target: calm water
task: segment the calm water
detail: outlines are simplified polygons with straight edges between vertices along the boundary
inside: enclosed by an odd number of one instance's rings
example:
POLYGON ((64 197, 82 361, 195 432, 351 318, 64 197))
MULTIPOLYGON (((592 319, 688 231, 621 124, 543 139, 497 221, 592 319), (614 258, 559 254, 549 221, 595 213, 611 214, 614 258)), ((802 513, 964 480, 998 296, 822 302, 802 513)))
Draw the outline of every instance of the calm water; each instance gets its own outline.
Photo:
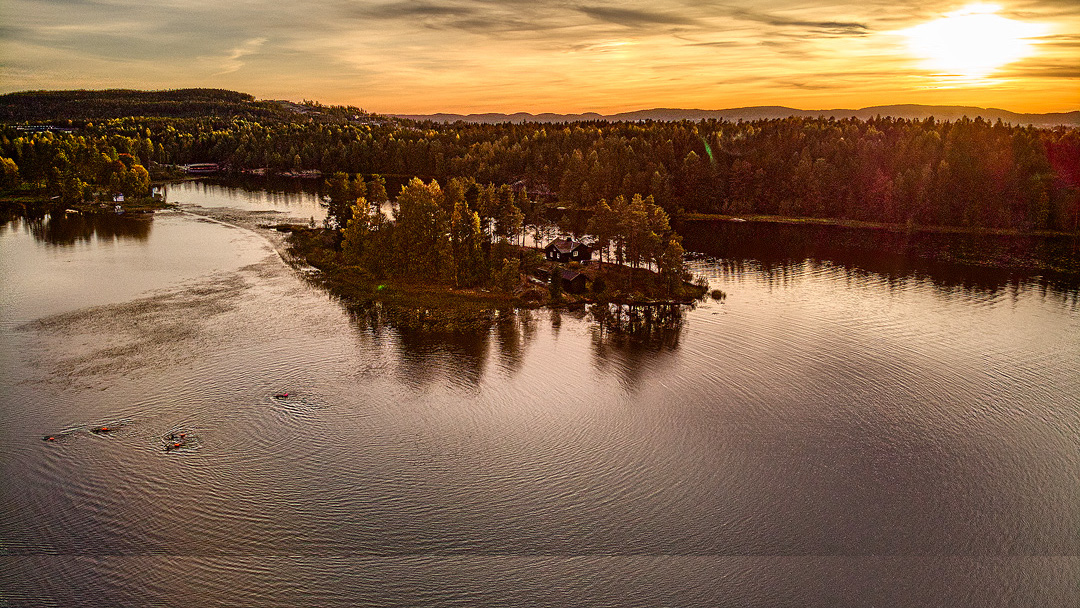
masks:
POLYGON ((696 261, 693 268, 729 297, 688 312, 680 332, 643 342, 603 332, 584 313, 504 312, 490 330, 469 335, 431 334, 374 323, 300 281, 259 235, 177 213, 159 213, 152 219, 9 220, 0 232, 0 606, 227 606, 478 605, 503 606, 1079 606, 1080 570, 1080 305, 1075 289, 1028 277, 946 270, 880 271, 818 259, 696 261))
POLYGON ((317 192, 318 180, 259 178, 249 178, 245 180, 222 180, 206 179, 166 184, 165 195, 168 202, 178 204, 191 204, 207 207, 223 207, 254 211, 275 211, 292 217, 321 223, 326 216, 326 209, 321 204, 321 198, 317 192))

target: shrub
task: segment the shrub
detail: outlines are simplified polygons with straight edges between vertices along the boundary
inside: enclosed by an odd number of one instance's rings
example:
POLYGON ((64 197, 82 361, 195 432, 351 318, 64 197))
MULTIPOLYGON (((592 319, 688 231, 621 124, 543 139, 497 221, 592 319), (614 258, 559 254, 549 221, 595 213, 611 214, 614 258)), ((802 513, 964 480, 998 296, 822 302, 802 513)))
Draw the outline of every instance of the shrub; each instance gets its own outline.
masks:
POLYGON ((529 250, 523 253, 521 270, 528 275, 535 275, 537 270, 544 264, 544 257, 539 251, 533 250, 529 250))
POLYGON ((593 281, 591 287, 593 294, 601 294, 607 289, 607 284, 603 276, 597 276, 593 281))

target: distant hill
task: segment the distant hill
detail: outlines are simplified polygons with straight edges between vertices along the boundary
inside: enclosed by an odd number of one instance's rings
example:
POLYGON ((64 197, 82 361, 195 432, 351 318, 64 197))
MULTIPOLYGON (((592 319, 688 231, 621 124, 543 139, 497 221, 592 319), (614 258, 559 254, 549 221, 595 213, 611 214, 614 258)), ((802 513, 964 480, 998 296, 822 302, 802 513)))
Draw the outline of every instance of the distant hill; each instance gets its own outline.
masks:
MULTIPOLYGON (((142 91, 125 89, 16 92, 0 95, 0 122, 8 123, 106 119, 130 116, 184 118, 211 116, 248 118, 258 120, 315 120, 321 122, 383 123, 387 120, 352 107, 326 106, 312 102, 301 104, 286 101, 256 100, 252 95, 223 89, 192 88, 158 91, 142 91)), ((565 114, 496 113, 468 114, 395 115, 399 118, 419 121, 484 123, 521 122, 557 123, 601 120, 612 121, 671 121, 712 119, 732 121, 784 118, 794 116, 868 119, 877 116, 911 119, 923 119, 931 116, 944 121, 979 117, 992 122, 999 120, 1015 125, 1033 125, 1041 127, 1066 126, 1080 127, 1080 111, 1045 114, 1021 114, 999 109, 958 106, 890 105, 858 109, 802 110, 780 106, 758 106, 718 110, 678 109, 661 108, 604 115, 597 113, 565 114)))
POLYGON ((104 119, 131 116, 182 118, 208 116, 266 118, 285 118, 295 114, 278 103, 255 100, 253 96, 239 92, 217 89, 181 89, 161 91, 141 91, 122 89, 105 90, 31 91, 0 95, 0 122, 13 122, 104 119))
POLYGON ((860 109, 840 109, 809 111, 779 106, 758 106, 718 110, 674 109, 661 108, 604 115, 596 113, 570 114, 531 114, 522 112, 511 114, 491 113, 462 115, 442 113, 427 115, 396 115, 402 118, 420 121, 451 122, 461 121, 474 123, 523 122, 558 123, 600 120, 613 121, 671 121, 713 119, 733 122, 792 117, 858 118, 863 120, 877 116, 910 119, 924 119, 932 116, 937 120, 952 121, 965 117, 974 118, 979 117, 992 122, 999 120, 1015 125, 1032 125, 1041 127, 1066 126, 1080 126, 1080 111, 1064 113, 1024 114, 998 109, 961 106, 934 106, 909 104, 867 107, 860 109))

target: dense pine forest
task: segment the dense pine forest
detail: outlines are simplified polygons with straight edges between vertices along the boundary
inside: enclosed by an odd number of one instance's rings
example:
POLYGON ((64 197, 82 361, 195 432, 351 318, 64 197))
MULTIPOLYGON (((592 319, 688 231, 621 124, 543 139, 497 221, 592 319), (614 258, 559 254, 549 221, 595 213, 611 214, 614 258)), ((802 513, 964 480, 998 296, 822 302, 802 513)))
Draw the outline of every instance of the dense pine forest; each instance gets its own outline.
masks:
MULTIPOLYGON (((140 189, 142 169, 202 162, 220 162, 231 171, 253 170, 416 176, 446 184, 452 177, 523 188, 531 198, 565 210, 574 231, 583 231, 600 201, 648 195, 673 218, 693 213, 744 215, 759 214, 985 229, 1076 231, 1080 228, 1080 131, 1070 128, 1038 129, 970 119, 948 122, 878 118, 867 120, 792 118, 746 122, 582 122, 562 124, 442 124, 376 117, 356 108, 328 107, 313 103, 277 105, 223 92, 218 101, 200 101, 234 110, 179 117, 146 111, 146 115, 90 119, 79 116, 115 114, 110 101, 79 101, 83 109, 99 104, 99 111, 64 116, 64 103, 31 114, 8 111, 7 116, 26 116, 64 130, 32 131, 9 119, 0 134, 4 187, 37 189, 69 201, 89 197, 106 190, 140 189)), ((140 108, 185 107, 181 100, 151 99, 140 108)))

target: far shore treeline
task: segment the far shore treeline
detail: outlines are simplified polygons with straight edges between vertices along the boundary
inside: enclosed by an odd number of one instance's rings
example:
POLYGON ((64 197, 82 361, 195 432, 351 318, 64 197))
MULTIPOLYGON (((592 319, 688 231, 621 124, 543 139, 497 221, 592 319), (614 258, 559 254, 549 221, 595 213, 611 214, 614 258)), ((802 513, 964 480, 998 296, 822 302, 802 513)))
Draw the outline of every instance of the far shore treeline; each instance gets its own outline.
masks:
MULTIPOLYGON (((157 176, 166 165, 208 162, 221 163, 231 171, 253 170, 418 176, 444 184, 456 177, 526 189, 528 197, 564 209, 570 231, 581 233, 600 200, 649 196, 674 219, 691 213, 741 215, 759 214, 982 229, 1074 232, 1080 231, 1080 131, 1074 128, 1037 129, 971 119, 948 122, 878 118, 867 120, 792 118, 746 122, 581 122, 569 124, 441 124, 376 117, 357 108, 325 107, 315 103, 271 105, 225 91, 215 107, 215 91, 201 90, 200 104, 223 111, 200 117, 153 116, 91 119, 63 115, 64 104, 48 96, 29 97, 53 114, 32 124, 64 127, 64 131, 20 130, 10 121, 0 131, 3 188, 38 192, 68 202, 123 188, 124 174, 138 166, 157 176)), ((154 102, 170 109, 183 108, 157 96, 154 102)))

